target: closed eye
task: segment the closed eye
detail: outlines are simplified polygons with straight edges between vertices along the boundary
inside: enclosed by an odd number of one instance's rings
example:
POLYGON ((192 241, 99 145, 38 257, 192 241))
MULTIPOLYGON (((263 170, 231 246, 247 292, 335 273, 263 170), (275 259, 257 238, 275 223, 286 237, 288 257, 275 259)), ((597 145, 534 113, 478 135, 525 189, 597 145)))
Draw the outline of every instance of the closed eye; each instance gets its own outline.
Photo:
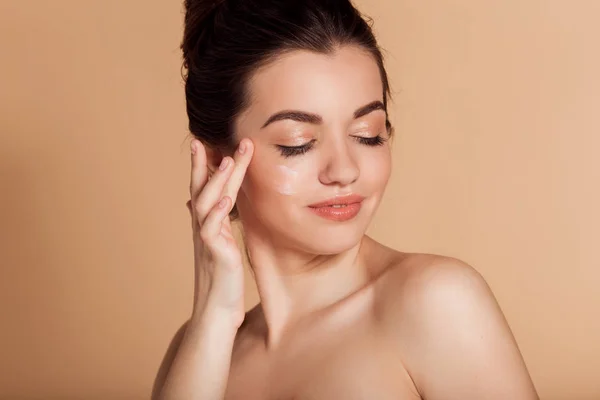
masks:
MULTIPOLYGON (((286 158, 293 156, 301 155, 309 151, 313 146, 316 139, 314 139, 309 142, 303 145, 299 146, 290 146, 276 145, 280 151, 282 155, 286 158)), ((369 146, 379 146, 384 144, 388 139, 384 138, 381 134, 374 137, 368 137, 352 136, 360 143, 369 146)))
POLYGON ((384 144, 384 143, 388 140, 380 135, 373 137, 355 137, 359 142, 360 143, 370 146, 379 146, 384 144))
POLYGON ((276 145, 284 157, 287 158, 292 156, 304 154, 312 148, 313 144, 316 140, 315 138, 309 142, 303 145, 299 146, 290 146, 276 145))

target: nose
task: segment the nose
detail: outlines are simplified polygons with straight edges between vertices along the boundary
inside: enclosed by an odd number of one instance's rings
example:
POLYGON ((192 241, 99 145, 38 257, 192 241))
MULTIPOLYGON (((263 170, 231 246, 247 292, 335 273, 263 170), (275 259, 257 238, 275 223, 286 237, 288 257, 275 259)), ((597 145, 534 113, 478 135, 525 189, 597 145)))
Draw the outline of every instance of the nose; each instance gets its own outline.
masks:
POLYGON ((337 184, 341 186, 350 185, 358 179, 360 171, 355 158, 350 149, 348 143, 340 141, 333 143, 324 151, 324 167, 320 170, 319 179, 322 184, 328 185, 337 184))

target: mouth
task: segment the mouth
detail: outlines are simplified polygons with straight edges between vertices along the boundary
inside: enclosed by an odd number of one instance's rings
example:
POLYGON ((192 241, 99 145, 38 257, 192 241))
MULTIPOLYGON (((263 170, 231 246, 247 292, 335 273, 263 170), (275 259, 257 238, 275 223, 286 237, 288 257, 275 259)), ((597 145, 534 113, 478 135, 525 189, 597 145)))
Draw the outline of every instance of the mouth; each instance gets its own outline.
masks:
POLYGON ((343 209, 356 204, 360 204, 364 199, 364 197, 359 195, 353 194, 347 195, 334 197, 327 200, 309 205, 310 208, 324 208, 343 209))
POLYGON ((356 203, 340 205, 321 206, 319 207, 308 207, 312 212, 318 216, 328 220, 340 222, 347 221, 352 219, 358 215, 361 208, 362 202, 356 202, 356 203))
POLYGON ((362 196, 351 194, 352 195, 338 196, 322 202, 313 204, 309 206, 310 210, 317 215, 325 219, 340 222, 347 221, 357 216, 361 208, 364 197, 362 196))

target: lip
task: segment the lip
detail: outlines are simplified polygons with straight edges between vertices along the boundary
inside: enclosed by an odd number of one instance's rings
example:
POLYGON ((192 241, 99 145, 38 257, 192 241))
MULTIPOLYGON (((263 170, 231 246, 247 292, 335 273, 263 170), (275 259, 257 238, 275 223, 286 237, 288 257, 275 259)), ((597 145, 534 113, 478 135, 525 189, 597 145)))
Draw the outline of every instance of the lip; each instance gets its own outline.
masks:
POLYGON ((314 208, 326 207, 334 205, 349 205, 362 202, 365 197, 355 194, 348 194, 350 195, 337 196, 321 202, 309 205, 309 207, 314 208))
POLYGON ((350 220, 357 216, 361 208, 362 204, 361 202, 348 204, 343 207, 332 207, 328 206, 314 207, 309 207, 309 210, 315 214, 323 218, 334 221, 341 222, 350 220))

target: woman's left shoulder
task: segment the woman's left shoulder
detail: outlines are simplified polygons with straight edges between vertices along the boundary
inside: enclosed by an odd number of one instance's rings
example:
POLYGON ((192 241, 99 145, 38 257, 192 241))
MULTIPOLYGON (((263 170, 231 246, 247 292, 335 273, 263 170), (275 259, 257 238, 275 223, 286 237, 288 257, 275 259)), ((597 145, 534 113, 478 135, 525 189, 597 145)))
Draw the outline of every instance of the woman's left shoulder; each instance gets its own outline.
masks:
POLYGON ((416 311, 425 313, 449 307, 466 307, 473 302, 487 301, 495 304, 495 298, 489 286, 483 276, 471 265, 460 259, 443 255, 420 253, 398 253, 398 256, 393 258, 386 269, 381 286, 379 299, 397 311, 399 306, 410 307, 412 312, 416 311))
POLYGON ((536 393, 514 337, 492 291, 483 277, 474 267, 459 259, 446 256, 427 254, 406 254, 390 265, 378 291, 377 313, 380 326, 396 349, 417 387, 430 398, 483 398, 485 394, 496 390, 498 399, 537 399, 536 393))

